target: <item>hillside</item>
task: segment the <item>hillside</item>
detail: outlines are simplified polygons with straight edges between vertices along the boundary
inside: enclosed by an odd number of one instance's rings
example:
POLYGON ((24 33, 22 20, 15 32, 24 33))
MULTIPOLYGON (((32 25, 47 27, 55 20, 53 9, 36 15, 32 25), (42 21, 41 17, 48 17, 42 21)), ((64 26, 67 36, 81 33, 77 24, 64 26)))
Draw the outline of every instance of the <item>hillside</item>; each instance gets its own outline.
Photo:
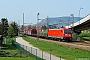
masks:
MULTIPOLYGON (((48 25, 57 25, 58 27, 67 26, 65 25, 70 25, 72 22, 72 17, 57 17, 53 18, 48 18, 48 21, 47 19, 47 18, 42 20, 42 21, 38 23, 39 26, 43 26, 46 25, 47 27, 47 21, 48 23, 48 25)), ((74 22, 80 21, 78 20, 81 18, 77 17, 74 17, 74 22)))

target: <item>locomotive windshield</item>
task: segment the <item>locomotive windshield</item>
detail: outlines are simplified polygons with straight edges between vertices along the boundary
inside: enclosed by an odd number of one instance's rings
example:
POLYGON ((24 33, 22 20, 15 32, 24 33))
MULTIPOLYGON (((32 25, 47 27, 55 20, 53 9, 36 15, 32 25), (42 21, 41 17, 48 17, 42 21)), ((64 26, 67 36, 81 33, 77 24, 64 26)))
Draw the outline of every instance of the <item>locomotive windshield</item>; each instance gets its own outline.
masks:
POLYGON ((71 34, 71 30, 65 30, 63 31, 67 34, 71 34))

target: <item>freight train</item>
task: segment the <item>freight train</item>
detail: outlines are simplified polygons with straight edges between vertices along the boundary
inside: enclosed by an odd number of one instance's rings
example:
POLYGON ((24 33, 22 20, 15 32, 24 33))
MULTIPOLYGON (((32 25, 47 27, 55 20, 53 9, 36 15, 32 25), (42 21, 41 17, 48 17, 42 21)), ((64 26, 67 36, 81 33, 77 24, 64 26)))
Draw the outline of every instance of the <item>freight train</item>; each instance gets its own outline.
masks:
POLYGON ((25 35, 35 36, 38 37, 36 36, 41 37, 51 39, 62 41, 62 40, 69 41, 67 40, 72 40, 72 30, 69 28, 64 28, 56 29, 52 29, 42 30, 42 28, 40 32, 38 29, 38 32, 36 28, 32 28, 28 29, 27 27, 26 31, 24 28, 25 31, 24 32, 25 35))

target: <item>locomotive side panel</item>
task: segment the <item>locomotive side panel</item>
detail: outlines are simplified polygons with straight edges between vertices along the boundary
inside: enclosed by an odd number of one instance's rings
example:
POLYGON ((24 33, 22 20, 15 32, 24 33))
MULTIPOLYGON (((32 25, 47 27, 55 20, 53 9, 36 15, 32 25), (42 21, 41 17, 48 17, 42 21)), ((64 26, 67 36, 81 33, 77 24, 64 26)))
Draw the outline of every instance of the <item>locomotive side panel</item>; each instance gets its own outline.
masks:
POLYGON ((63 30, 57 29, 50 29, 48 32, 48 37, 52 37, 59 38, 64 36, 63 30))

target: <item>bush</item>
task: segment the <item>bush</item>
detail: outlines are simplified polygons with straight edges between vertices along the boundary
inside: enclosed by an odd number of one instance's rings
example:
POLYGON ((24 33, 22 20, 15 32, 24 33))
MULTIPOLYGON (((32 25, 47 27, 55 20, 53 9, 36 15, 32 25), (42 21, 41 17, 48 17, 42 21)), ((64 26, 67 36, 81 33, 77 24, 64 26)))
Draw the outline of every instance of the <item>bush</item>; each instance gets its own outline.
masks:
POLYGON ((83 37, 83 41, 84 40, 90 41, 90 37, 83 37))
POLYGON ((80 41, 86 41, 84 40, 90 41, 90 31, 89 33, 85 32, 83 33, 82 33, 78 36, 80 36, 80 41))
POLYGON ((82 33, 78 36, 83 37, 90 37, 90 32, 88 33, 82 33))
POLYGON ((78 38, 78 35, 75 33, 73 33, 73 39, 75 42, 78 38))

